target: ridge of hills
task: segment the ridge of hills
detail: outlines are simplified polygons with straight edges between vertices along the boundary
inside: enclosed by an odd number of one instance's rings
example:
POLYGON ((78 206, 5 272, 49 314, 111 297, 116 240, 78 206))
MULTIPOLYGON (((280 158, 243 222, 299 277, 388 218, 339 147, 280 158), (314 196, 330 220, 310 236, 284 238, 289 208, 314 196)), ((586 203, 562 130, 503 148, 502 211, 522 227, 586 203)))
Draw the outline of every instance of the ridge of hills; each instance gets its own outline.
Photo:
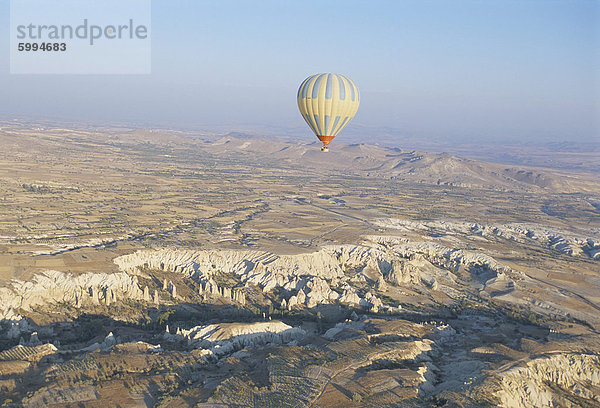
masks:
POLYGON ((236 133, 221 138, 213 142, 207 142, 201 147, 206 151, 216 155, 252 155, 258 158, 267 158, 312 169, 314 171, 326 171, 335 170, 355 173, 363 176, 404 180, 421 183, 505 191, 523 191, 545 189, 560 192, 600 192, 600 178, 591 174, 587 177, 549 169, 484 162, 455 156, 447 153, 434 153, 411 151, 366 144, 335 144, 327 155, 318 150, 318 143, 298 144, 270 140, 245 135, 243 139, 236 133))
POLYGON ((600 177, 593 172, 579 171, 491 162, 467 158, 448 153, 435 153, 369 144, 344 144, 343 139, 335 140, 328 155, 320 152, 318 142, 293 142, 279 138, 268 138, 264 136, 236 131, 225 134, 156 130, 132 130, 104 132, 96 130, 72 129, 43 129, 31 135, 19 127, 1 127, 0 140, 4 146, 28 145, 39 151, 53 147, 75 149, 88 147, 87 143, 123 148, 143 144, 169 150, 173 146, 218 157, 234 158, 250 162, 254 161, 303 169, 328 175, 337 170, 363 177, 406 181, 427 184, 506 191, 529 192, 550 191, 560 193, 600 193, 600 177), (28 143, 27 136, 37 138, 28 143))

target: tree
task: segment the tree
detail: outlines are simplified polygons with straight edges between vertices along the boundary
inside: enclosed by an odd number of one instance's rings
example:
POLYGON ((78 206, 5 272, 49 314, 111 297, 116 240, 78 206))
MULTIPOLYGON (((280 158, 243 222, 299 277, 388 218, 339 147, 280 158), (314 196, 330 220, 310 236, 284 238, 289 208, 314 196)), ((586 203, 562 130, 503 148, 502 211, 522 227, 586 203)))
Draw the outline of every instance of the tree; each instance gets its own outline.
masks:
POLYGON ((171 316, 175 313, 175 309, 169 308, 164 311, 165 312, 160 313, 157 319, 157 322, 160 327, 165 326, 169 320, 171 316))

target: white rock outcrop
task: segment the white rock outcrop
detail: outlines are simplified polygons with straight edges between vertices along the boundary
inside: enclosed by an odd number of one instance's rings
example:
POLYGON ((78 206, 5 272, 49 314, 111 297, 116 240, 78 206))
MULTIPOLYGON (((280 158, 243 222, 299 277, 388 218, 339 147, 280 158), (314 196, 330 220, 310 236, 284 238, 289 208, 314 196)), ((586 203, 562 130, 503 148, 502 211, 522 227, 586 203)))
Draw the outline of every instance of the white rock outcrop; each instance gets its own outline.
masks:
MULTIPOLYGON (((352 271, 363 281, 368 281, 373 284, 390 269, 391 261, 388 254, 376 248, 360 246, 343 245, 341 246, 327 246, 316 252, 305 254, 279 256, 271 253, 256 251, 208 250, 202 251, 180 250, 145 250, 115 258, 115 262, 122 270, 131 274, 138 274, 140 268, 147 268, 178 272, 197 281, 201 286, 200 295, 221 296, 242 304, 246 301, 244 293, 240 288, 220 287, 213 278, 218 273, 233 274, 245 285, 259 285, 265 292, 280 287, 294 294, 286 302, 286 307, 290 309, 297 306, 313 307, 320 304, 338 301, 357 305, 361 303, 361 299, 353 289, 346 286, 342 295, 330 288, 348 280, 347 272, 352 271)), ((162 284, 166 289, 170 288, 170 284, 166 281, 162 284)), ((373 303, 367 300, 366 305, 373 303)))
POLYGON ((188 330, 183 329, 179 329, 177 335, 166 335, 169 339, 173 340, 178 338, 182 338, 187 340, 189 346, 199 349, 209 349, 214 355, 219 356, 232 353, 243 348, 269 344, 282 344, 297 340, 307 335, 304 330, 287 325, 280 321, 269 321, 267 322, 243 323, 225 323, 202 326, 197 326, 188 330))
POLYGON ((116 338, 112 332, 110 332, 105 338, 101 344, 100 343, 100 348, 103 352, 108 350, 118 343, 118 342, 116 338))
POLYGON ((347 329, 351 329, 362 330, 366 327, 364 322, 345 321, 347 322, 342 322, 338 323, 333 327, 329 329, 325 332, 323 336, 329 340, 335 340, 336 336, 340 333, 347 329))
POLYGON ((88 302, 93 303, 99 300, 107 303, 114 302, 119 298, 143 299, 143 292, 139 287, 137 277, 122 272, 113 274, 97 273, 88 273, 76 276, 71 274, 54 271, 46 271, 34 276, 33 281, 12 280, 10 287, 0 288, 0 312, 18 308, 28 311, 36 306, 64 302, 74 305, 78 302, 84 304, 88 302))
POLYGON ((109 305, 116 302, 120 299, 130 299, 141 300, 145 297, 143 290, 139 288, 137 276, 131 276, 123 272, 111 274, 101 273, 89 273, 77 275, 55 271, 46 271, 34 276, 32 281, 13 280, 8 287, 0 288, 0 320, 9 325, 8 330, 1 334, 10 338, 17 338, 24 332, 30 331, 29 323, 21 316, 13 311, 17 310, 30 311, 42 306, 51 305, 63 302, 79 308, 86 305, 95 305, 102 303, 109 305))
POLYGON ((497 279, 519 280, 525 278, 524 274, 498 262, 494 258, 479 252, 451 248, 432 242, 413 242, 394 246, 393 251, 401 258, 392 265, 391 277, 402 282, 408 280, 412 282, 417 278, 426 286, 431 287, 439 281, 453 284, 457 278, 456 273, 462 270, 468 272, 475 281, 479 281, 482 288, 497 279))
POLYGON ((514 367, 500 373, 500 389, 496 394, 503 407, 544 407, 565 406, 561 404, 556 404, 556 397, 553 389, 548 386, 549 382, 579 397, 594 403, 589 406, 600 404, 600 395, 590 390, 600 385, 600 356, 588 354, 577 354, 563 353, 534 359, 528 362, 523 366, 514 367))
POLYGON ((600 237, 596 234, 595 238, 591 236, 585 237, 577 236, 572 233, 558 230, 554 228, 536 224, 522 224, 518 223, 502 224, 483 224, 463 222, 440 221, 418 221, 389 218, 375 220, 375 224, 382 227, 408 231, 418 231, 422 232, 441 231, 449 234, 476 235, 484 237, 499 237, 509 240, 523 243, 536 242, 540 244, 572 256, 586 254, 593 259, 600 260, 600 237))

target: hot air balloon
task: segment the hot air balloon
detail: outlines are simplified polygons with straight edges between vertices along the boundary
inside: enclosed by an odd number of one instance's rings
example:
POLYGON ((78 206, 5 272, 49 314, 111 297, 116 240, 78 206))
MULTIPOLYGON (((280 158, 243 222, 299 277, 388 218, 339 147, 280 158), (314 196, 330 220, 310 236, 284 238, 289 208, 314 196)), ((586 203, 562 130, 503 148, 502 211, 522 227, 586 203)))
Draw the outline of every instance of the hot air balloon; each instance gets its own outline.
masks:
POLYGON ((329 143, 347 124, 356 114, 360 100, 358 88, 350 79, 343 75, 330 73, 323 73, 310 76, 303 81, 298 91, 297 102, 301 114, 315 134, 323 144, 321 151, 327 152, 329 143))

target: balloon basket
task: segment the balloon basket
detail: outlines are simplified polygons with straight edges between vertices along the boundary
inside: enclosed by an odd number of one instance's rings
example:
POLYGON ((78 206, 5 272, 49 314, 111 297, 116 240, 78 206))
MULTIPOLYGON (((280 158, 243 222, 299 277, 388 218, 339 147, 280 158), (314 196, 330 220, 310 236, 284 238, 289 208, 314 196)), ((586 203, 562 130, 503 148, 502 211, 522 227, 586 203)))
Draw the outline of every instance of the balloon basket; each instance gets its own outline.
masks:
POLYGON ((329 148, 326 146, 322 146, 321 149, 322 152, 329 152, 329 148))

